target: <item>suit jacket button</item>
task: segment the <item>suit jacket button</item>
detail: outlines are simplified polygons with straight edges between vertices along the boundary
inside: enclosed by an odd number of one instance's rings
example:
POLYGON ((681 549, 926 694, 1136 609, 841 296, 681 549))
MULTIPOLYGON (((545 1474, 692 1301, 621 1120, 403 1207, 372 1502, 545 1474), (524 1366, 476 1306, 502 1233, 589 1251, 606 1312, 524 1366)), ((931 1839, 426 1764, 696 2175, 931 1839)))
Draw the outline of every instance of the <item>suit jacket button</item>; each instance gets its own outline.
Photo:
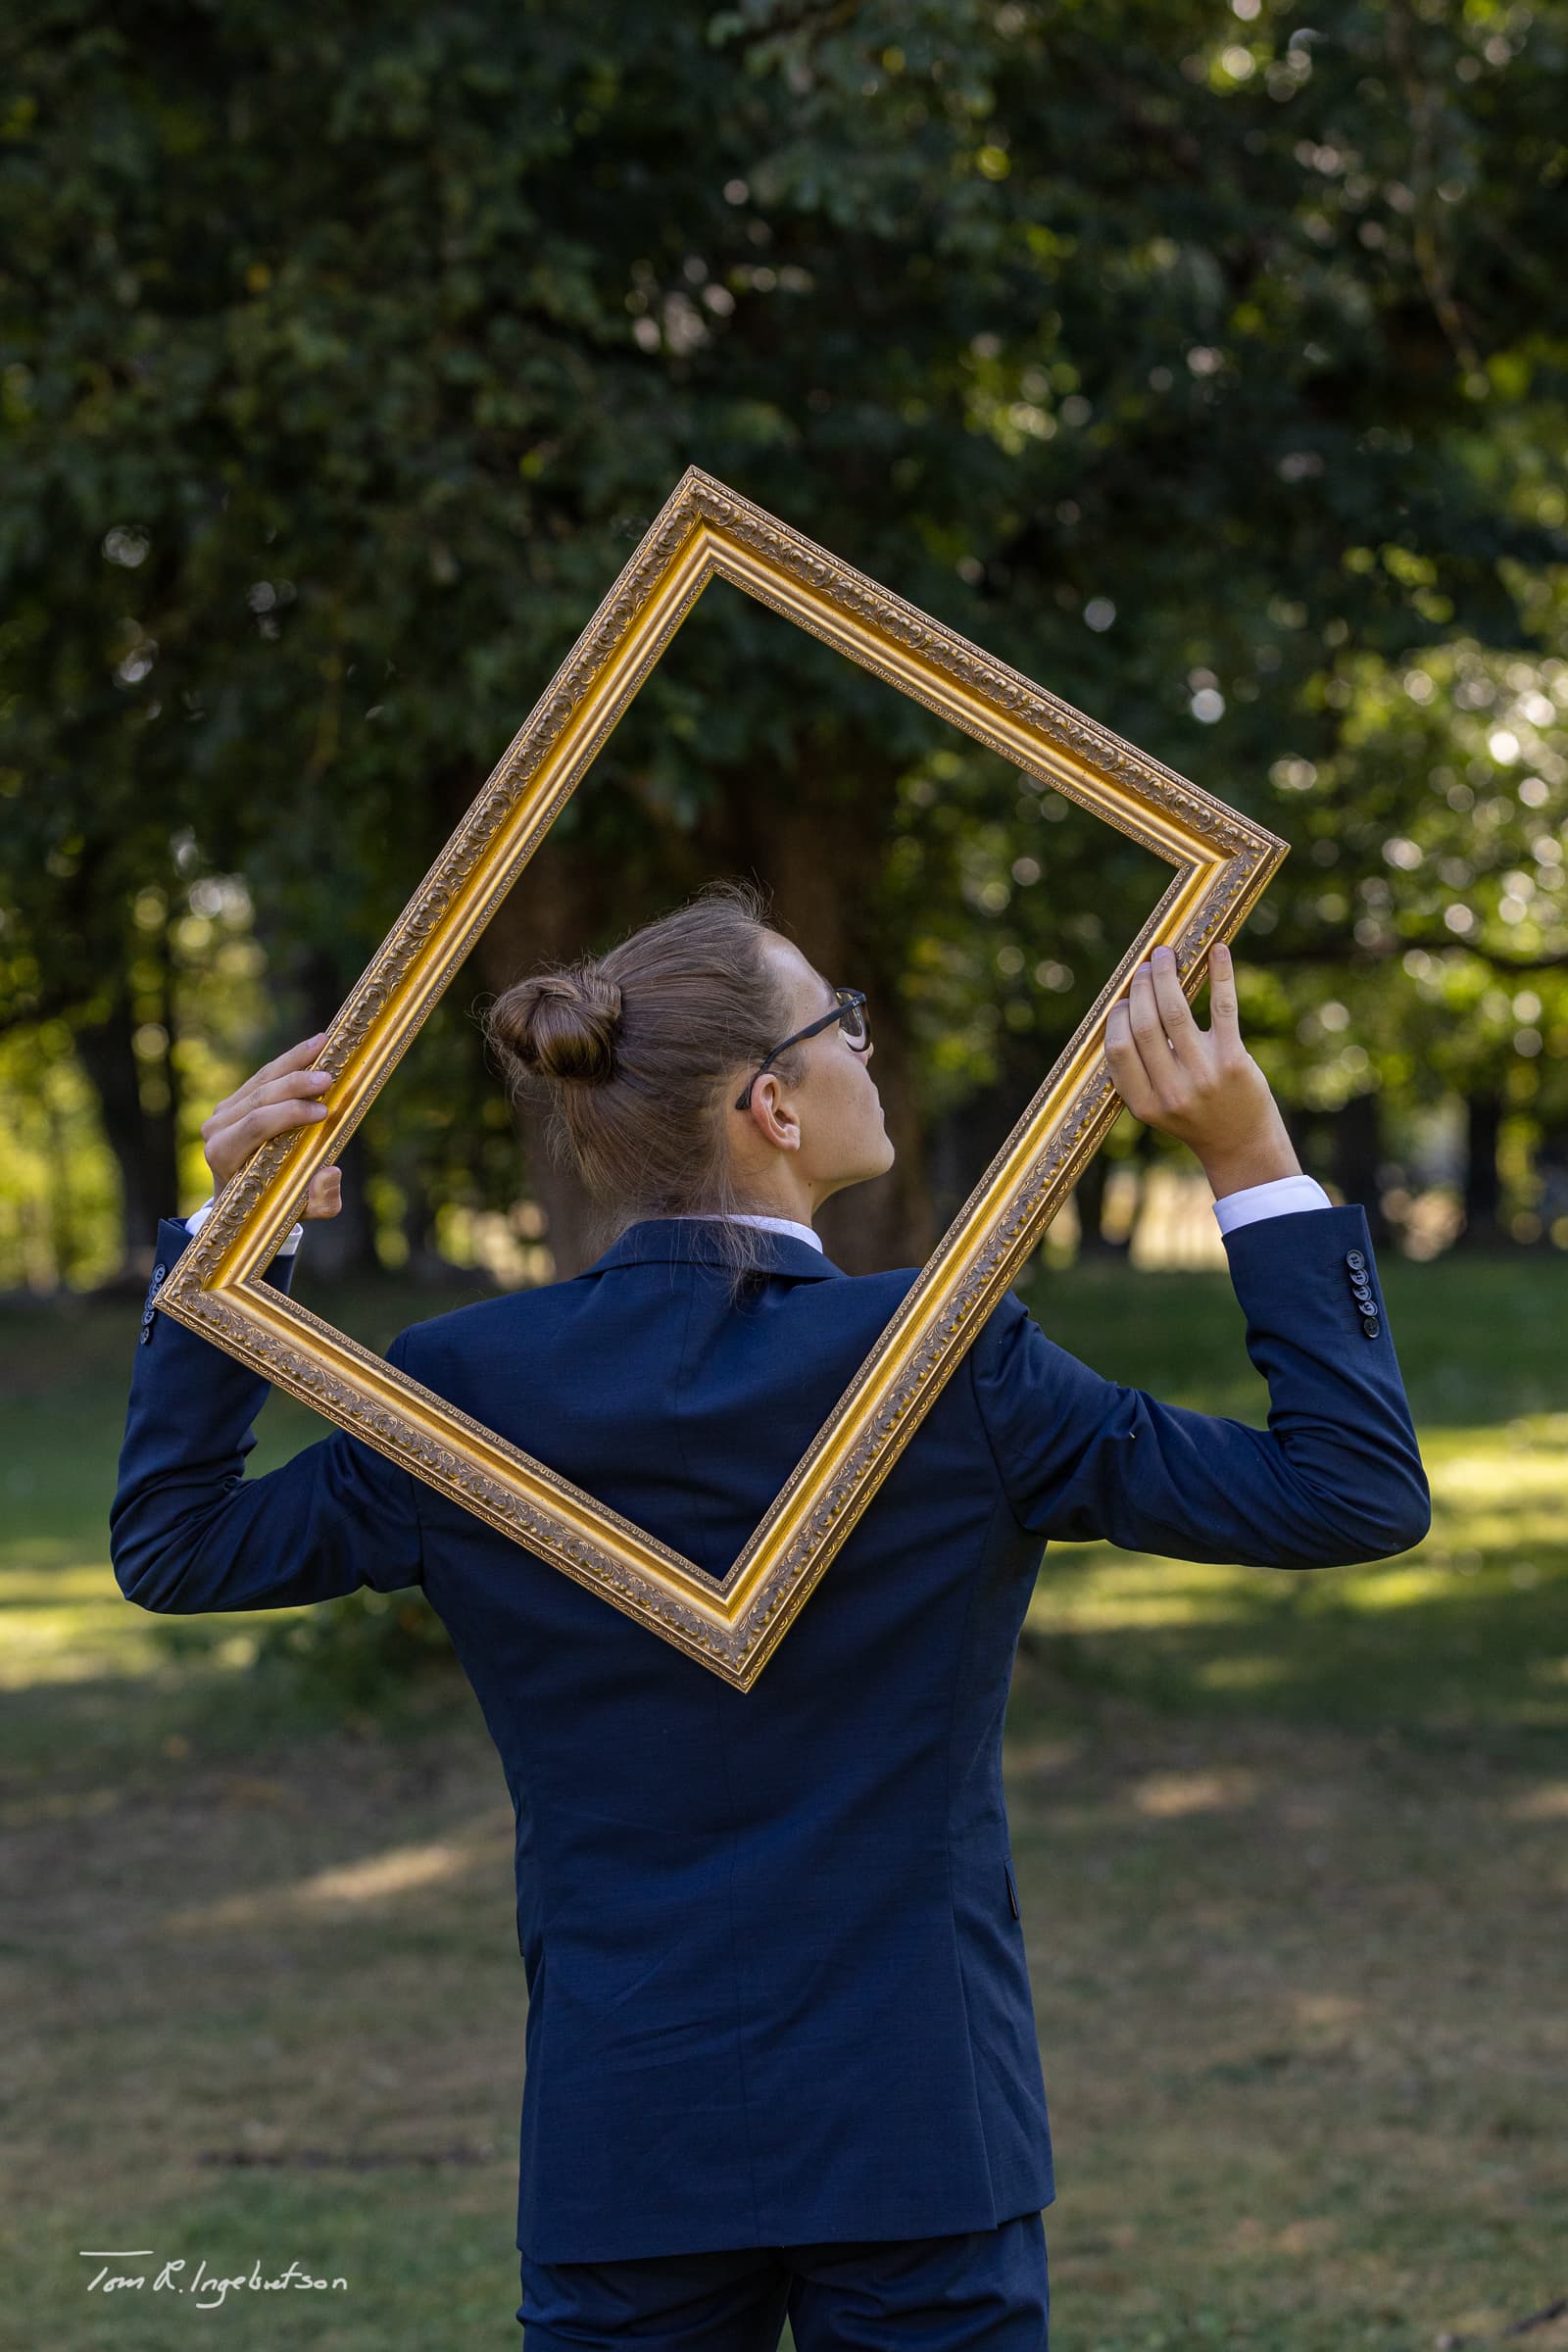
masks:
POLYGON ((1352 1269, 1358 1272, 1365 1268, 1366 1260, 1364 1253, 1356 1250, 1351 1250, 1347 1254, 1346 1263, 1352 1269))
POLYGON ((138 1336, 139 1344, 144 1346, 149 1343, 152 1335, 150 1319, 143 1323, 138 1336))
POLYGON ((161 1262, 155 1265, 151 1278, 154 1286, 159 1285, 165 1279, 167 1272, 167 1265, 161 1262))
POLYGON ((1363 1318, 1363 1332, 1370 1339, 1374 1339, 1380 1334, 1381 1326, 1376 1317, 1368 1316, 1363 1318))
POLYGON ((157 1310, 149 1303, 144 1309, 141 1320, 143 1326, 149 1326, 153 1321, 157 1310))

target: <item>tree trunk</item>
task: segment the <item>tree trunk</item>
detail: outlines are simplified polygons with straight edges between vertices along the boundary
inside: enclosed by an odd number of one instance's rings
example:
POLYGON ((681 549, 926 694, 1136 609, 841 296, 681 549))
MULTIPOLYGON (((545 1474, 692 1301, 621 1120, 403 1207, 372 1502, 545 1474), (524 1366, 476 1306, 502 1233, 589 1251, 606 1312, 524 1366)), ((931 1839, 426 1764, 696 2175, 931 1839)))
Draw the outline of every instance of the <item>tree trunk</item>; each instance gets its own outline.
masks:
POLYGON ((407 1253, 402 1272, 407 1280, 425 1284, 440 1284, 450 1280, 451 1268, 436 1247, 433 1223, 427 1199, 411 1177, 406 1187, 405 1205, 401 1221, 401 1230, 407 1253))
POLYGON ((1537 1138, 1535 1152, 1535 1171, 1541 1188, 1538 1204, 1543 1230, 1537 1247, 1554 1249, 1553 1228, 1568 1217, 1568 1115, 1544 1120, 1537 1138))
POLYGON ((943 1233, 950 1226, 1012 1128, 1028 1096, 1021 1081, 1015 1086, 1003 1082, 975 1092, 928 1126, 925 1138, 926 1173, 930 1191, 933 1224, 943 1233))
POLYGON ((1380 1093, 1373 1089, 1351 1098, 1332 1115, 1332 1177, 1347 1202, 1363 1205, 1374 1248, 1383 1249, 1391 1243, 1391 1231, 1381 1203, 1381 1174, 1383 1162, 1380 1093))
POLYGON ((1102 1224, 1106 1185, 1111 1164, 1102 1147, 1088 1163, 1073 1190, 1072 1196, 1079 1220, 1079 1253, 1084 1256, 1126 1255, 1127 1244, 1114 1242, 1103 1232, 1102 1224))
POLYGON ((735 778, 718 799, 703 839, 722 870, 751 870, 771 894, 775 921, 829 983, 863 988, 868 996, 875 1046, 874 1071, 896 1158, 887 1173, 832 1197, 815 1220, 828 1254, 850 1274, 925 1263, 939 1236, 928 1184, 917 1066, 902 999, 903 942, 892 939, 878 919, 876 881, 883 866, 897 772, 871 751, 857 764, 855 789, 838 798, 791 788, 787 776, 759 792, 753 778, 735 778))
POLYGON ((1500 1223, 1500 1180, 1497 1158, 1503 1104, 1499 1090, 1480 1087, 1466 1096, 1466 1132, 1467 1153, 1463 1200, 1464 1219, 1454 1246, 1473 1249, 1496 1247, 1503 1239, 1500 1223))
POLYGON ((178 1215, 175 1099, 172 1061, 169 1067, 170 1100, 164 1110, 148 1111, 142 1104, 140 1075, 134 1046, 135 1014, 123 986, 119 984, 103 1020, 76 1029, 75 1048, 98 1099, 105 1133, 119 1169, 122 1197, 122 1267, 117 1281, 143 1283, 152 1269, 159 1218, 178 1215))

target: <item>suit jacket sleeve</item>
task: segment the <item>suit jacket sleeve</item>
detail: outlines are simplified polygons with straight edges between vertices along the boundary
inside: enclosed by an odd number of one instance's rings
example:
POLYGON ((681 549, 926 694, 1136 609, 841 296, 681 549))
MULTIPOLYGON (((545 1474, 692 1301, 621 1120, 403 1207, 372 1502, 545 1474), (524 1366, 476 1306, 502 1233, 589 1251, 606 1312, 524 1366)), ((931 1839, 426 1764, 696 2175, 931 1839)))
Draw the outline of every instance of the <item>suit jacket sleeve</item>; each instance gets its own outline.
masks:
MULTIPOLYGON (((119 1586, 127 1598, 158 1613, 189 1614, 287 1606, 347 1594, 366 1585, 386 1592, 423 1582, 416 1481, 373 1448, 338 1430, 261 1477, 246 1479, 243 1463, 255 1445, 254 1422, 271 1385, 201 1336, 156 1310, 156 1269, 134 1363, 118 1485, 111 1510, 111 1553, 119 1586)), ((158 1265, 169 1267, 191 1238, 182 1224, 170 1218, 159 1226, 158 1265)), ((295 1260, 275 1256, 265 1278, 288 1290, 295 1260)), ((400 1366, 406 1333, 390 1348, 387 1360, 400 1366)))
POLYGON ((1336 1565, 1394 1555, 1420 1542, 1430 1526, 1430 1494, 1381 1297, 1364 1210, 1353 1203, 1284 1215, 1239 1227, 1224 1240, 1234 1288, 1247 1316, 1247 1351, 1270 1390, 1267 1429, 1161 1402, 1145 1392, 1102 1378, 1048 1339, 1012 1291, 1007 1293, 969 1351, 975 1394, 1004 1488, 1020 1526, 1062 1542, 1105 1539, 1127 1548, 1186 1559, 1282 1567, 1336 1565), (1373 1285, 1376 1312, 1367 1315, 1351 1287, 1357 1278, 1373 1285))

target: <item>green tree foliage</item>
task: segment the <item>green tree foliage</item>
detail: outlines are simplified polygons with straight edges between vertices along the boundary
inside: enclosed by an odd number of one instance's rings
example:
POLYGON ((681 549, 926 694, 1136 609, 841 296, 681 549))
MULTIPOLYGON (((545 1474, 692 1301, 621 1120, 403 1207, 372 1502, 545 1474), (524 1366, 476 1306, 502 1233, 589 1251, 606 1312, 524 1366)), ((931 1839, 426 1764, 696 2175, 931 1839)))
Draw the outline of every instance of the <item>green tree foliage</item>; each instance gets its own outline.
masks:
MULTIPOLYGON (((139 893, 238 872, 294 1033, 327 1017, 687 462, 696 461, 1293 840, 1298 849, 1243 942, 1292 1099, 1507 1078, 1528 1028, 1557 1056, 1544 985, 1513 974, 1500 1016, 1493 968, 1559 954, 1553 862, 1532 847, 1561 819, 1560 752, 1543 805, 1519 801, 1525 766, 1477 746, 1460 671, 1557 703, 1564 496, 1547 455, 1559 426, 1564 318, 1551 218, 1561 199, 1564 6, 1442 0, 1298 9, 1270 0, 1065 0, 640 9, 624 4, 316 8, 24 0, 10 33, 0 181, 0 322, 8 462, 0 502, 6 1017, 110 1037, 94 1078, 157 1123, 134 1040, 160 1024, 126 999, 139 893), (1530 871, 1530 928, 1509 918, 1505 875, 1530 871), (1331 989, 1356 1036, 1309 1023, 1331 989)), ((874 992, 901 1160, 861 1237, 829 1235, 845 1263, 911 1254, 932 1238, 921 1133, 945 1100, 944 1038, 998 1002, 970 1073, 1022 1101, 1065 1032, 1063 911, 1090 908, 1114 949, 1150 905, 1147 859, 1044 821, 1016 779, 956 738, 937 798, 962 824, 927 825, 934 744, 926 719, 733 592, 710 591, 485 943, 471 978, 492 987, 527 960, 603 943, 718 866, 753 867, 810 955, 874 992)), ((486 1093, 464 980, 436 1055, 376 1106, 366 1143, 411 1198, 462 1180, 455 1141, 486 1093)), ((112 1127, 122 1167, 150 1157, 128 1108, 112 1127)))

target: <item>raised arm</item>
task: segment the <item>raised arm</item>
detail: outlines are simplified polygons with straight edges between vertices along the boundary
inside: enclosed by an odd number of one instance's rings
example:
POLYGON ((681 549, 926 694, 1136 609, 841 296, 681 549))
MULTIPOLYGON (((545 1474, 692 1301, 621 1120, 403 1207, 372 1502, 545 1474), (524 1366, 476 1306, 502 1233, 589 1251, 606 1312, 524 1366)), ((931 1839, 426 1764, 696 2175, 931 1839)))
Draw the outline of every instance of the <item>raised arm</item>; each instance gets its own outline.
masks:
POLYGON ((1048 1339, 1014 1294, 1008 1292, 970 1350, 971 1379, 1004 1489, 1019 1524, 1044 1537, 1071 1541, 1102 1539, 1171 1557, 1285 1567, 1335 1565, 1394 1555, 1420 1542, 1430 1526, 1430 1495, 1385 1309, 1363 1208, 1328 1205, 1269 1215, 1259 1188, 1278 1188, 1301 1172, 1265 1078, 1241 1043, 1229 951, 1216 948, 1211 975, 1212 1030, 1199 1030, 1169 960, 1142 967, 1107 1022, 1106 1058, 1119 1092, 1140 1118, 1187 1140, 1211 1177, 1234 1287, 1247 1316, 1246 1346, 1271 1396, 1267 1429, 1162 1403, 1145 1392, 1102 1378, 1048 1339), (1223 1204, 1246 1191, 1256 1213, 1246 1223, 1228 1219, 1223 1204))
MULTIPOLYGON (((157 1290, 191 1236, 186 1225, 171 1217, 160 1224, 155 1270, 134 1357, 130 1397, 111 1520, 111 1555, 122 1592, 146 1610, 182 1614, 276 1607, 337 1596, 368 1585, 387 1591, 420 1583, 423 1573, 416 1482, 369 1446, 336 1431, 263 1477, 246 1480, 243 1465, 255 1443, 254 1422, 270 1385, 193 1331, 157 1312, 157 1290)), ((266 1067, 216 1111, 203 1130, 216 1182, 221 1183, 264 1138, 318 1112, 309 1056, 322 1041, 317 1036, 266 1067)), ((307 1218, 335 1214, 339 1200, 336 1170, 319 1172, 307 1204, 307 1218)), ((291 1283, 293 1256, 281 1250, 265 1277, 285 1290, 291 1283)), ((387 1358, 400 1364, 404 1334, 387 1358)))

